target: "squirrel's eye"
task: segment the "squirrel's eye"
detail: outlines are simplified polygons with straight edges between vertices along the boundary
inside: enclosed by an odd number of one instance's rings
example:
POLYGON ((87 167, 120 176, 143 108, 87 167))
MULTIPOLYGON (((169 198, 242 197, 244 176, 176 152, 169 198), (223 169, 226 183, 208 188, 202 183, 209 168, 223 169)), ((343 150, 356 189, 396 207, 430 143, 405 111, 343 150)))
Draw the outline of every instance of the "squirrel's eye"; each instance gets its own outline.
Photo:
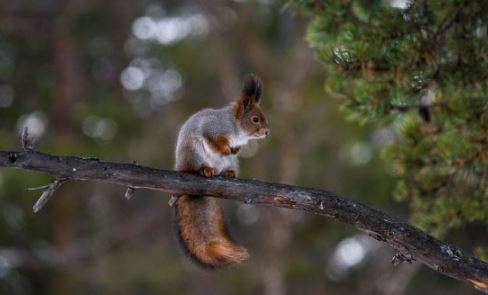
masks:
POLYGON ((252 122, 257 123, 260 121, 258 117, 254 116, 251 118, 252 122))

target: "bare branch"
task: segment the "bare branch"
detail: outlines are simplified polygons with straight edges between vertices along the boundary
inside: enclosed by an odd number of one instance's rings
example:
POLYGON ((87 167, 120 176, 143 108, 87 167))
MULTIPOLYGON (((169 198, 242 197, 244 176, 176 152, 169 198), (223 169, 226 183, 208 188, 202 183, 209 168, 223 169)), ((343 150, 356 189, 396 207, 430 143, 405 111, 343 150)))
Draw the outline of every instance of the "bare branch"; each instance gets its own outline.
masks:
POLYGON ((36 213, 40 211, 45 205, 52 196, 56 190, 60 187, 62 183, 66 181, 66 179, 55 179, 52 183, 47 186, 47 188, 36 202, 33 207, 33 212, 36 213))
POLYGON ((412 257, 407 257, 411 255, 406 256, 400 253, 396 253, 392 258, 391 263, 395 266, 397 266, 401 264, 406 261, 407 262, 411 264, 412 262, 412 257))
POLYGON ((27 191, 45 190, 46 189, 50 186, 48 185, 42 185, 44 186, 32 187, 26 188, 27 191))
POLYGON ((135 189, 132 187, 128 187, 124 195, 124 197, 128 200, 130 200, 134 195, 135 189))
POLYGON ((176 202, 178 197, 175 195, 171 195, 170 198, 169 202, 168 200, 168 205, 171 207, 173 207, 176 202))
MULTIPOLYGON (((134 196, 135 192, 135 188, 133 187, 128 187, 124 195, 124 197, 128 200, 129 200, 134 196)), ((133 161, 133 164, 137 165, 137 161, 133 161)))
POLYGON ((22 131, 22 136, 21 134, 22 140, 22 144, 24 152, 25 151, 32 151, 36 140, 37 139, 33 136, 29 136, 28 128, 26 126, 22 131))
MULTIPOLYGON (((375 238, 388 244, 398 253, 395 263, 406 261, 417 261, 440 273, 469 284, 484 292, 488 292, 488 264, 474 257, 455 246, 442 242, 413 226, 354 200, 342 196, 330 191, 287 185, 269 183, 253 180, 233 179, 218 177, 208 179, 194 174, 157 169, 131 164, 107 162, 70 156, 56 156, 32 151, 24 152, 16 152, 0 151, 0 167, 11 167, 47 173, 58 179, 69 180, 98 181, 117 184, 127 187, 153 189, 164 191, 174 195, 187 194, 202 195, 239 201, 249 204, 256 204, 300 210, 332 218, 351 225, 375 238)), ((52 183, 54 189, 60 184, 52 183)))

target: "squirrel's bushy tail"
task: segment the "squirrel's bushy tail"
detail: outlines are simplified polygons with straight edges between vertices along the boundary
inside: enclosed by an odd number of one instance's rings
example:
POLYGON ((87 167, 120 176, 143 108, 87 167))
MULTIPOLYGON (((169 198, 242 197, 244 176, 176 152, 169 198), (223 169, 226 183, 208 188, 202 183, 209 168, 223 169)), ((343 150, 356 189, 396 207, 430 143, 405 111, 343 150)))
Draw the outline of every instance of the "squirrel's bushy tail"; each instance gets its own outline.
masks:
POLYGON ((191 196, 185 195, 179 197, 175 204, 175 221, 179 240, 190 258, 202 267, 211 269, 238 264, 249 257, 247 249, 235 243, 228 233, 226 226, 222 209, 217 203, 215 199, 199 196, 191 196))

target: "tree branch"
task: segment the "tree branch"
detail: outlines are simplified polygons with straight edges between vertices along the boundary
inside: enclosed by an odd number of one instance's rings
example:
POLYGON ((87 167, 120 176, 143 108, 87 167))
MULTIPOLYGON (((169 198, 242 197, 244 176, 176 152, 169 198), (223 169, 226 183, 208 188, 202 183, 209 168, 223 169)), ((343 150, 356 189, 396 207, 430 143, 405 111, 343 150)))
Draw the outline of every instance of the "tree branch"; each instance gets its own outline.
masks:
POLYGON ((51 198, 54 193, 62 184, 62 183, 66 181, 66 179, 55 179, 52 183, 48 185, 46 189, 42 194, 38 200, 36 202, 33 207, 33 212, 36 213, 40 211, 45 205, 50 198, 51 198))
POLYGON ((135 189, 141 188, 161 190, 173 194, 184 194, 204 195, 220 198, 241 201, 247 204, 256 204, 300 210, 332 218, 351 225, 380 241, 387 242, 396 252, 394 263, 414 260, 422 263, 438 272, 469 284, 480 290, 488 293, 488 264, 473 257, 457 247, 445 243, 431 236, 417 228, 361 203, 341 196, 330 191, 287 185, 270 183, 253 180, 231 179, 216 177, 210 179, 188 173, 154 169, 133 164, 107 162, 92 158, 84 158, 69 156, 56 156, 28 150, 21 152, 0 151, 0 167, 12 167, 46 173, 59 180, 91 180, 117 184, 135 189))

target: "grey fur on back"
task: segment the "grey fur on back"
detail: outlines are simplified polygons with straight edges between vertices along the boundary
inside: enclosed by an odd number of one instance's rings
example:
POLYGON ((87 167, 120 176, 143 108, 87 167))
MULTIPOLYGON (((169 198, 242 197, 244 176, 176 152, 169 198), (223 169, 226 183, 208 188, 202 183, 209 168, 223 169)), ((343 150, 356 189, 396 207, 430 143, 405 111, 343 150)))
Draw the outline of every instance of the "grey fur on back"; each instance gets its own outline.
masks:
POLYGON ((237 155, 229 155, 225 156, 214 151, 207 142, 206 137, 222 135, 228 138, 231 147, 240 146, 246 144, 251 137, 244 132, 235 118, 233 113, 232 106, 228 106, 220 109, 204 109, 192 115, 182 126, 179 132, 175 154, 175 170, 189 170, 196 171, 204 165, 214 168, 216 175, 224 170, 229 169, 234 170, 237 174, 238 168, 237 155))

